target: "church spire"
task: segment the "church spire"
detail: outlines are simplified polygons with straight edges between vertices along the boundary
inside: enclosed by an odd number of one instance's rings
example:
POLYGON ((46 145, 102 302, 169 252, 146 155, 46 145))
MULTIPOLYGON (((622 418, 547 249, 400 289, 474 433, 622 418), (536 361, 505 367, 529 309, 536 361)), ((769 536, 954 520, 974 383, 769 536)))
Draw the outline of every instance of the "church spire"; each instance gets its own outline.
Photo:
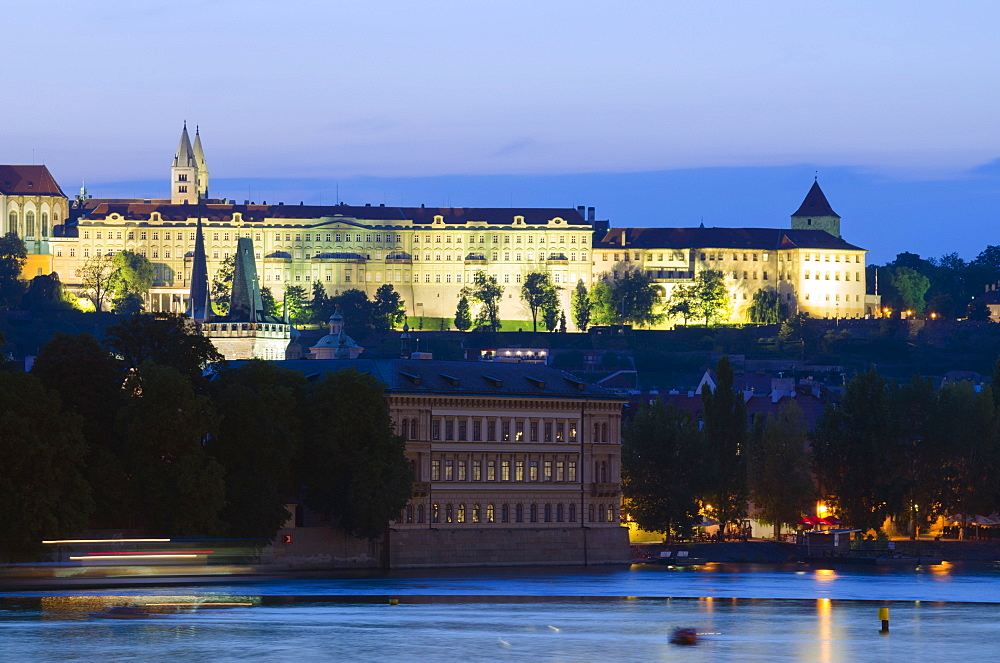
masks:
POLYGON ((185 122, 171 169, 171 204, 193 204, 199 201, 198 179, 198 167, 185 122))
POLYGON ((197 167, 193 150, 187 129, 185 120, 182 132, 172 166, 172 167, 177 168, 197 167))
POLYGON ((840 237, 840 226, 841 218, 832 208, 825 195, 819 185, 817 176, 814 181, 801 205, 791 216, 791 229, 812 230, 823 230, 836 237, 840 237))
POLYGON ((258 279, 252 241, 249 237, 239 237, 237 245, 228 319, 235 322, 246 322, 255 323, 264 321, 265 315, 258 279))
POLYGON ((195 246, 192 264, 192 271, 190 281, 190 292, 188 310, 188 315, 195 321, 201 323, 208 321, 211 317, 211 302, 209 294, 207 264, 200 213, 197 223, 195 246))
POLYGON ((208 197, 209 173, 201 141, 199 128, 196 124, 196 131, 193 149, 193 156, 197 170, 197 187, 199 199, 204 199, 208 197))

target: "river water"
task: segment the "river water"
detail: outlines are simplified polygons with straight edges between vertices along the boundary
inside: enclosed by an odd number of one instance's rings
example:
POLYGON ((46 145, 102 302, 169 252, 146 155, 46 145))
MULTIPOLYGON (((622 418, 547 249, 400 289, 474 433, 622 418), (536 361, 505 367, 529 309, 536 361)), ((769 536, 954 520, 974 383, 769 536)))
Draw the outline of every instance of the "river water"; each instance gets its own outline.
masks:
POLYGON ((417 661, 421 663, 472 661, 799 661, 939 661, 960 656, 982 661, 1000 660, 1000 567, 942 565, 890 570, 858 569, 821 570, 797 565, 779 567, 711 564, 690 569, 638 566, 619 568, 399 572, 320 579, 268 580, 207 586, 0 593, 0 661, 250 660, 283 661, 417 661), (669 634, 679 627, 695 628, 701 634, 694 648, 669 644, 669 634), (890 633, 880 634, 879 607, 890 608, 890 633), (138 606, 135 613, 109 612, 117 606, 138 606))

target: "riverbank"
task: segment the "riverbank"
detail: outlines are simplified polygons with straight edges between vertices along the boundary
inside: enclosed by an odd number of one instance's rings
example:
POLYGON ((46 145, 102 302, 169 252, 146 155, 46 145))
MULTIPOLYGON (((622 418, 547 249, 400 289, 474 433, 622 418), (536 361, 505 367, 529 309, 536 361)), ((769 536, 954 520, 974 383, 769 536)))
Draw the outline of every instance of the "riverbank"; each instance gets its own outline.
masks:
MULTIPOLYGON (((676 544, 648 543, 630 545, 633 563, 644 563, 658 561, 661 552, 671 552, 671 557, 677 558, 677 551, 687 551, 687 557, 707 562, 746 563, 757 563, 770 564, 803 561, 807 555, 805 549, 790 543, 759 540, 742 542, 681 543, 676 544)), ((893 542, 898 554, 920 558, 932 552, 940 553, 943 560, 950 562, 968 561, 983 562, 1000 561, 1000 542, 995 541, 919 540, 898 540, 893 542)))

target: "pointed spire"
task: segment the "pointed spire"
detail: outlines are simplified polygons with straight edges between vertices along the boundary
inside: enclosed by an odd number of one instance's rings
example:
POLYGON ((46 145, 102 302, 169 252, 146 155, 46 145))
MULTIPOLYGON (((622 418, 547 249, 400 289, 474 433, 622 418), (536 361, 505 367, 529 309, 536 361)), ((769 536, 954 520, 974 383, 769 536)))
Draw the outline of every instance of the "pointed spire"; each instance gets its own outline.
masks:
POLYGON ((197 167, 193 153, 193 150, 185 122, 173 163, 173 167, 197 167))
POLYGON ((209 173, 200 136, 200 129, 196 124, 196 134, 193 149, 193 156, 195 165, 197 168, 197 185, 199 198, 203 199, 208 197, 209 173))
POLYGON ((248 237, 239 237, 237 246, 228 319, 234 322, 262 322, 265 316, 256 269, 252 240, 248 237))
POLYGON ((211 318, 211 302, 208 284, 207 264, 200 213, 197 223, 195 247, 193 256, 188 311, 188 316, 197 322, 205 322, 211 318))
POLYGON ((840 217, 833 210, 818 183, 818 175, 817 177, 799 208, 792 216, 797 217, 840 217))

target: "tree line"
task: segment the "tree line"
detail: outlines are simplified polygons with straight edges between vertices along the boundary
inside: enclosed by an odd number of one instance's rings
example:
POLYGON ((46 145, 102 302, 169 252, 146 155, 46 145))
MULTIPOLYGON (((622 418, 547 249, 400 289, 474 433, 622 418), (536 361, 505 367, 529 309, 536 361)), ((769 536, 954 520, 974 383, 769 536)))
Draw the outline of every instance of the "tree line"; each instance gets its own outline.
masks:
MULTIPOLYGON (((733 390, 733 370, 724 356, 717 366, 718 387, 703 394, 701 419, 660 400, 640 407, 624 428, 622 458, 622 488, 628 511, 644 530, 688 536, 704 512, 726 524, 737 523, 751 515, 773 527, 776 536, 783 524, 796 524, 802 514, 811 514, 817 499, 823 499, 847 525, 864 530, 880 530, 887 519, 914 529, 928 525, 942 515, 994 513, 1000 506, 1000 486, 994 480, 1000 464, 1000 399, 989 384, 978 388, 967 382, 953 382, 936 389, 931 381, 919 377, 899 385, 872 370, 848 380, 841 402, 828 405, 813 430, 809 431, 800 408, 791 400, 775 413, 748 420, 742 396, 733 390)), ((1000 361, 992 382, 1000 381, 1000 361)))
POLYGON ((89 528, 137 529, 150 535, 202 535, 267 540, 290 518, 283 505, 302 502, 354 536, 378 538, 409 499, 412 475, 403 438, 395 434, 380 382, 349 368, 309 382, 302 374, 259 360, 228 368, 209 340, 196 333, 186 317, 135 315, 108 329, 102 343, 90 336, 57 334, 41 350, 30 373, 0 369, 0 521, 6 525, 0 537, 0 551, 10 558, 31 557, 42 538, 59 538, 89 528), (208 379, 201 370, 210 363, 220 366, 208 379))

